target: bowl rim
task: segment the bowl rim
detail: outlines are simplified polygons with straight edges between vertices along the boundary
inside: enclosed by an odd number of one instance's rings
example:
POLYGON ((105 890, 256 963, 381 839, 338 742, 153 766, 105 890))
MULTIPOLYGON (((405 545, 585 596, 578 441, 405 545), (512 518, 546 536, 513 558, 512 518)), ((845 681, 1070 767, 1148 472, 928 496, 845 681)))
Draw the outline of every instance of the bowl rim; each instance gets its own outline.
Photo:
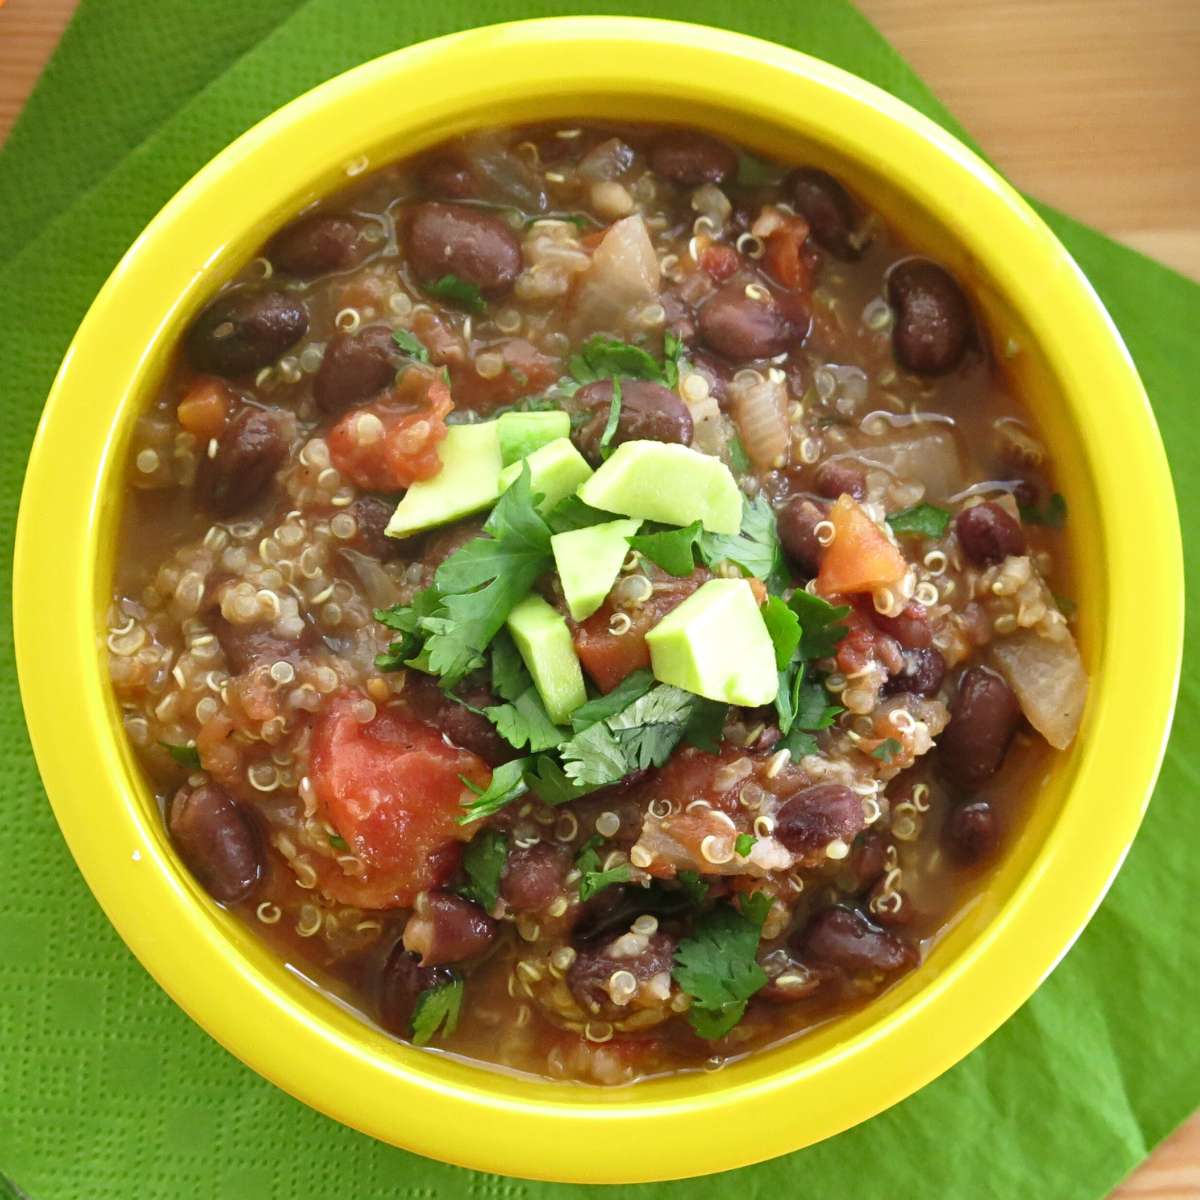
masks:
POLYGON ((244 1062, 314 1108, 385 1141, 460 1165, 523 1177, 592 1183, 648 1181, 708 1173, 763 1160, 835 1134, 904 1098, 965 1056, 1022 1003, 1069 948, 1105 894, 1136 833, 1160 766, 1173 709, 1182 648, 1183 580, 1178 518, 1163 447, 1136 370, 1105 309, 1069 255, 1027 203, 984 162, 934 123, 877 87, 821 61, 766 41, 708 27, 642 18, 560 17, 508 23, 448 35, 382 56, 319 85, 261 121, 203 167, 153 219, 115 268, 79 327, 51 389, 30 457, 16 532, 13 606, 19 680, 31 741, 57 819, 86 881, 122 937, 153 976, 202 1027, 244 1062), (1120 477, 1157 519, 1144 527, 1099 486, 1100 551, 1109 567, 1103 667, 1090 704, 1092 736, 1067 797, 1093 787, 1115 797, 1102 822, 1084 826, 1079 803, 1065 810, 1013 895, 969 947, 910 999, 829 1051, 781 1066, 778 1052, 731 1087, 715 1076, 612 1092, 509 1079, 400 1046, 261 970, 222 917, 174 865, 139 801, 128 755, 114 737, 97 626, 96 529, 105 504, 100 476, 121 438, 118 405, 162 343, 168 320, 154 295, 173 288, 167 310, 209 285, 228 218, 217 210, 239 180, 272 195, 316 177, 339 145, 336 121, 395 91, 399 81, 425 84, 448 117, 531 87, 575 94, 665 94, 781 123, 890 173, 978 257, 1031 328, 1057 331, 1045 347, 1099 484, 1120 477), (1149 593, 1161 606, 1157 638, 1133 652, 1113 632, 1132 626, 1149 593), (78 695, 79 727, 67 752, 59 733, 65 684, 78 695), (44 529, 76 529, 82 550, 71 563, 56 557, 44 529), (736 1138, 695 1138, 696 1122, 722 1115, 736 1138), (1084 418, 1087 396, 1106 396, 1104 429, 1084 418), (1132 715, 1117 696, 1135 683, 1145 703, 1132 715), (521 1148, 530 1120, 538 1121, 537 1147, 521 1148), (649 1121, 653 1136, 629 1137, 630 1123, 649 1121), (107 815, 96 828, 97 780, 107 815), (98 381, 117 399, 96 404, 98 381), (73 455, 70 473, 59 468, 64 447, 73 455), (458 1128, 471 1129, 471 1144, 459 1145, 458 1128), (873 1092, 858 1082, 871 1071, 873 1092))

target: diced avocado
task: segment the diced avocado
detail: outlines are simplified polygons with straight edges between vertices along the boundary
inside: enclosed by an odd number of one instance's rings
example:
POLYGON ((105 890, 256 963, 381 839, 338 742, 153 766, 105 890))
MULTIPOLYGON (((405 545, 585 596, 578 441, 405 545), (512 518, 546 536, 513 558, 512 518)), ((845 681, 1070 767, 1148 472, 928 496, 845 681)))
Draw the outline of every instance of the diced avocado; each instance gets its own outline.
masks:
POLYGON ((442 469, 432 478, 414 483, 401 499, 386 528, 387 536, 402 538, 426 529, 450 523, 494 504, 502 490, 499 481, 501 462, 498 422, 450 426, 439 448, 442 469))
POLYGON ((718 459, 681 445, 647 441, 631 441, 620 444, 612 455, 579 490, 580 498, 595 508, 684 527, 699 519, 706 531, 735 535, 741 526, 743 497, 729 468, 718 459))
POLYGON ((507 626, 531 676, 551 721, 556 724, 565 724, 571 712, 586 701, 586 692, 582 672, 565 619, 539 595, 531 594, 519 603, 507 617, 507 626))
POLYGON ((710 699, 753 708, 774 701, 779 686, 773 645, 749 582, 743 579, 718 579, 709 581, 664 617, 646 636, 655 678, 710 699))
POLYGON ((577 621, 583 621, 600 607, 611 588, 629 551, 628 538, 636 534, 641 524, 639 519, 622 519, 553 535, 550 540, 564 595, 572 618, 577 621))
POLYGON ((592 469, 571 441, 564 437, 555 440, 539 448, 521 462, 514 462, 500 472, 501 491, 507 489, 519 476, 524 461, 530 465, 532 491, 545 496, 538 509, 545 514, 567 496, 574 493, 580 485, 592 475, 592 469))
POLYGON ((557 439, 568 437, 570 432, 570 417, 565 411, 536 411, 532 412, 513 412, 502 414, 497 421, 502 462, 504 466, 520 461, 541 447, 557 439))

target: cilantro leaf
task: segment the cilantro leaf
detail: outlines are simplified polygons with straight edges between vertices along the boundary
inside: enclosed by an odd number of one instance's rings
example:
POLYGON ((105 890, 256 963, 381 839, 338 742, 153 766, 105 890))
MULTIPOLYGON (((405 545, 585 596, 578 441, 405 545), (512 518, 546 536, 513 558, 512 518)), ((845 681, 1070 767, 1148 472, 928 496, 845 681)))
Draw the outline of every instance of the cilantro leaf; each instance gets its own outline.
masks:
POLYGON ((579 885, 579 899, 585 902, 601 891, 612 885, 630 882, 632 878, 632 869, 629 863, 622 863, 607 870, 601 870, 601 861, 598 850, 603 840, 597 835, 593 835, 584 844, 576 860, 575 864, 581 874, 579 885))
POLYGON ((797 589, 787 602, 800 619, 802 634, 799 652, 804 659, 818 659, 832 656, 836 651, 837 646, 848 631, 843 619, 851 612, 849 606, 833 606, 823 599, 802 589, 797 589))
POLYGON ((684 528, 665 529, 655 532, 635 535, 629 539, 631 547, 677 578, 690 576, 695 568, 694 548, 702 535, 702 525, 699 520, 684 528))
POLYGON ((416 361, 423 363, 429 363, 429 352, 422 342, 411 332, 401 328, 392 330, 392 339, 396 346, 405 354, 416 361))
POLYGON ((647 667, 633 672, 611 691, 576 708, 569 716, 576 734, 620 712, 651 689, 655 682, 652 672, 647 667))
POLYGON ((483 708, 483 713, 495 726, 500 735, 514 747, 520 749, 528 745, 529 750, 534 753, 554 748, 566 738, 566 733, 553 724, 535 687, 531 685, 514 702, 483 708))
POLYGON ((545 519, 553 533, 560 533, 608 522, 618 518, 614 515, 592 507, 575 495, 570 495, 561 500, 550 512, 545 519))
POLYGON ((579 352, 569 358, 568 371, 578 383, 584 384, 620 376, 643 380, 662 381, 663 371, 659 363, 644 350, 625 342, 594 333, 583 345, 579 352))
POLYGON ((656 687, 607 722, 627 756, 632 771, 662 766, 681 739, 693 713, 695 697, 679 688, 664 684, 656 687))
POLYGON ((816 739, 812 733, 798 728, 793 728, 777 744, 777 749, 787 749, 793 761, 798 761, 806 755, 816 753, 818 749, 816 739))
POLYGON ((784 582, 781 548, 774 511, 764 497, 759 496, 752 500, 744 500, 741 529, 735 536, 704 532, 699 539, 699 555, 710 568, 724 560, 728 560, 738 566, 744 573, 764 580, 773 591, 778 591, 784 582))
POLYGON ((469 881, 460 891, 461 895, 476 902, 488 912, 493 909, 499 898, 500 883, 508 853, 508 842, 503 833, 494 829, 483 829, 467 845, 463 854, 463 866, 469 881))
POLYGON ((425 1046, 439 1030, 446 1036, 451 1035, 456 1028, 463 1000, 464 990, 463 980, 456 977, 450 981, 436 985, 421 992, 417 999, 412 1018, 412 1041, 419 1046, 425 1046))
POLYGON ((792 660, 800 644, 802 636, 799 618, 790 606, 779 596, 771 595, 760 609, 761 615, 771 637, 775 652, 777 669, 784 670, 792 660))
POLYGON ((676 878, 691 904, 698 907, 704 902, 707 897, 709 886, 701 877, 698 872, 691 870, 679 870, 676 878))
POLYGON ((475 795, 473 800, 464 801, 465 812, 458 817, 458 824, 466 824, 491 816, 527 792, 529 786, 524 777, 525 768, 532 762, 532 758, 520 758, 496 767, 487 788, 481 788, 465 777, 460 775, 461 782, 475 795))
POLYGON ((773 898, 768 892, 755 892, 742 895, 740 903, 740 912, 761 929, 774 902, 773 898))
POLYGON ((480 314, 486 311, 486 303, 478 286, 453 274, 446 274, 437 280, 423 283, 422 286, 426 293, 475 314, 480 314))
POLYGON ((202 765, 197 747, 192 744, 176 745, 163 741, 159 741, 159 745, 166 749, 173 760, 180 766, 195 770, 202 769, 202 765))
POLYGON ((610 406, 605 425, 600 437, 598 445, 602 459, 607 459, 611 453, 611 442, 617 431, 621 411, 622 395, 621 383, 619 378, 614 377, 612 381, 612 393, 610 406))
POLYGON ((757 962, 757 950, 766 909, 752 897, 746 897, 741 913, 729 904, 719 904, 696 921, 694 934, 680 942, 675 952, 674 979, 693 1002, 687 1018, 694 1029, 702 1038, 715 1039, 725 1036, 743 1016, 748 1000, 767 983, 767 976, 757 962))
POLYGON ((629 772, 628 760, 620 743, 609 728, 607 722, 597 722, 559 747, 566 777, 575 784, 593 788, 619 781, 629 772))
POLYGON ((328 836, 329 844, 336 849, 344 851, 349 849, 348 843, 340 835, 330 834, 328 836))
POLYGON ((946 510, 926 503, 922 503, 891 514, 885 519, 896 534, 913 534, 930 538, 936 538, 944 535, 952 515, 946 510))
POLYGON ((754 835, 747 833, 741 833, 736 836, 734 846, 736 854, 741 857, 747 857, 758 839, 754 835))
POLYGON ((890 764, 897 754, 901 753, 902 745, 897 739, 889 737, 883 740, 871 753, 871 757, 875 758, 886 764, 890 764))
POLYGON ((829 704, 827 698, 828 694, 823 684, 817 681, 803 681, 796 693, 795 716, 795 724, 798 729, 809 731, 818 731, 832 726, 834 721, 844 710, 841 706, 829 704))
POLYGON ((685 347, 681 339, 675 333, 667 332, 664 336, 663 348, 664 352, 664 360, 662 370, 662 382, 671 389, 675 389, 686 365, 684 354, 685 347))
POLYGON ((1067 505, 1064 497, 1057 492, 1051 495, 1045 510, 1041 510, 1034 506, 1023 505, 1019 506, 1019 511, 1022 521, 1028 524, 1041 525, 1056 529, 1062 528, 1067 518, 1067 505))
POLYGON ((567 775, 558 761, 549 755, 540 754, 533 761, 533 766, 526 770, 525 776, 527 784, 544 804, 554 806, 573 801, 589 793, 593 788, 575 783, 567 775))
POLYGON ((707 753, 715 754, 719 753, 729 708, 728 704, 697 696, 693 698, 692 711, 684 731, 684 739, 689 744, 707 753))
POLYGON ((518 650, 510 635, 502 629, 491 642, 491 686, 493 691, 505 701, 514 702, 532 685, 532 681, 518 650))

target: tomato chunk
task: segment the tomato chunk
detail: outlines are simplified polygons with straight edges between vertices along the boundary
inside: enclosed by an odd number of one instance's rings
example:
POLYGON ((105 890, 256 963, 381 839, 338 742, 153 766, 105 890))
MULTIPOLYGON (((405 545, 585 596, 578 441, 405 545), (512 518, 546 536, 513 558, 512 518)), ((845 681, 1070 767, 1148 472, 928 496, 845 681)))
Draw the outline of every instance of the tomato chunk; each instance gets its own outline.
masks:
POLYGON ((847 495, 842 495, 830 510, 829 519, 834 527, 834 537, 824 554, 817 580, 818 590, 825 595, 840 593, 850 594, 870 591, 899 582, 907 570, 907 563, 901 553, 855 501, 847 495))
POLYGON ((557 380, 562 373, 560 361, 542 353, 525 338, 509 338, 489 346, 481 352, 500 357, 502 365, 497 374, 484 378, 476 368, 477 359, 450 367, 454 395, 458 407, 484 413, 511 404, 522 397, 544 390, 557 380))
POLYGON ((489 779, 489 769, 478 756, 448 745, 436 730, 394 708, 385 708, 364 725, 353 714, 364 698, 352 692, 337 695, 315 722, 310 774, 322 813, 367 868, 366 876, 324 879, 321 886, 334 897, 366 907, 410 906, 418 893, 443 883, 457 866, 460 844, 472 838, 477 827, 458 824, 464 787, 460 775, 483 787, 489 779))
POLYGON ((383 403, 365 405, 348 412, 329 433, 328 442, 333 465, 357 485, 366 490, 393 492, 406 488, 416 481, 431 478, 441 469, 438 447, 446 435, 445 417, 453 407, 449 389, 440 379, 429 386, 424 407, 416 410, 402 410, 383 403))

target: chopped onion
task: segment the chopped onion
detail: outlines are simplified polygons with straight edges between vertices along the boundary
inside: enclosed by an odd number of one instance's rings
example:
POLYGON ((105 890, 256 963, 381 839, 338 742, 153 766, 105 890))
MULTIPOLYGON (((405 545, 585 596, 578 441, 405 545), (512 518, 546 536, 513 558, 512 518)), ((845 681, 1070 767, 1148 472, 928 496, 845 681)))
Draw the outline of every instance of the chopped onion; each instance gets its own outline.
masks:
POLYGON ((357 551, 347 548, 342 548, 337 552, 351 566, 361 583, 367 598, 374 608, 386 608, 397 603, 399 596, 397 586, 378 561, 357 551))
POLYGON ((641 215, 633 215, 614 222, 595 250, 590 267, 578 280, 574 306, 573 325, 577 334, 598 329, 620 332, 630 325, 647 305, 658 300, 660 284, 659 263, 641 215))
POLYGON ((1024 714, 1034 728, 1055 748, 1063 749, 1070 744, 1078 730, 1087 695, 1088 682, 1077 647, 1069 632, 1064 629, 1061 637, 1051 639, 1026 629, 997 640, 993 646, 993 655, 1017 697, 1024 714))
POLYGON ((729 387, 733 416, 746 452, 757 469, 766 470, 780 467, 786 463, 790 442, 790 433, 787 418, 787 396, 785 384, 770 377, 762 378, 756 371, 737 374, 729 387))

